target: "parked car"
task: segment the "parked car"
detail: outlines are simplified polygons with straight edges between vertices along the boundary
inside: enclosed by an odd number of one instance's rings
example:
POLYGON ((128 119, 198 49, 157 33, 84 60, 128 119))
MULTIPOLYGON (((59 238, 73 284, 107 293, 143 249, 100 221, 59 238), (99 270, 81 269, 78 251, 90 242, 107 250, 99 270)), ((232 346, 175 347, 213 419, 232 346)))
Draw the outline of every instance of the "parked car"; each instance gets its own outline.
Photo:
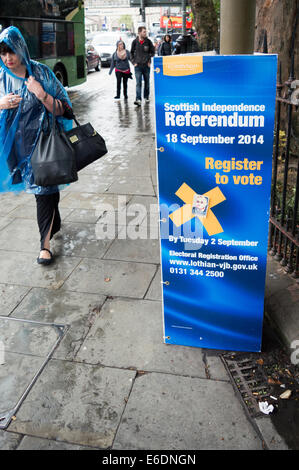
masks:
POLYGON ((110 67, 112 55, 116 49, 116 42, 120 39, 121 35, 120 33, 107 32, 103 32, 96 35, 93 39, 91 44, 92 44, 100 56, 102 65, 102 66, 106 65, 110 67))
POLYGON ((101 67, 101 60, 100 56, 94 47, 93 45, 87 44, 86 47, 86 72, 88 73, 91 69, 95 69, 96 71, 100 71, 101 67))

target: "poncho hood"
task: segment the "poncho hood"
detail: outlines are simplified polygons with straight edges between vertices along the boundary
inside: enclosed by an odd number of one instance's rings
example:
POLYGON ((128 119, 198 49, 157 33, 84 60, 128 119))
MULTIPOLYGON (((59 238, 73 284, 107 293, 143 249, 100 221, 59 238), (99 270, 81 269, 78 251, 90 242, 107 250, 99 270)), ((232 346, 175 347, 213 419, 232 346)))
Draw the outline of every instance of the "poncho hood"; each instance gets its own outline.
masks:
MULTIPOLYGON (((4 42, 15 54, 19 56, 23 65, 25 65, 28 72, 29 76, 32 75, 32 69, 30 57, 27 45, 19 29, 13 26, 11 26, 2 31, 0 35, 0 43, 4 42)), ((5 69, 5 71, 14 77, 19 78, 14 75, 9 68, 6 67, 2 60, 0 55, 0 66, 5 69)))

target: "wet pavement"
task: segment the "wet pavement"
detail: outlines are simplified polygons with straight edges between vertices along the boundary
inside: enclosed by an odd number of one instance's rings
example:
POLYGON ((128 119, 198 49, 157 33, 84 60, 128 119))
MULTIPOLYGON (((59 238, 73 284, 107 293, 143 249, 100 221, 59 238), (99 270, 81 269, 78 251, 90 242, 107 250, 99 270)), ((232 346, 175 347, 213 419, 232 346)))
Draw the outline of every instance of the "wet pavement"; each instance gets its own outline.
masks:
POLYGON ((51 244, 56 260, 49 268, 36 264, 39 245, 34 196, 25 194, 0 194, 0 339, 5 352, 0 355, 0 416, 13 409, 13 417, 6 429, 0 430, 0 449, 146 449, 194 450, 213 449, 288 449, 268 418, 249 419, 236 395, 218 352, 164 344, 163 339, 159 242, 157 238, 158 223, 153 101, 138 108, 134 107, 135 81, 129 81, 129 100, 114 102, 116 80, 105 68, 100 72, 91 72, 85 85, 68 90, 80 123, 91 122, 106 141, 109 153, 98 162, 80 172, 79 180, 61 193, 62 229, 51 244), (18 407, 14 409, 24 390, 28 390, 18 407))

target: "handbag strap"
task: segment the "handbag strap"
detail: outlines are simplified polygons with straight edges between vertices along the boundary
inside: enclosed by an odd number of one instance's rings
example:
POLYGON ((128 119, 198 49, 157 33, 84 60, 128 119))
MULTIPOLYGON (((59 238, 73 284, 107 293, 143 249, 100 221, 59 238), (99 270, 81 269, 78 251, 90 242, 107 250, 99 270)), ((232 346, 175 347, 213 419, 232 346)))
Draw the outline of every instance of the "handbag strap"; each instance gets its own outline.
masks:
MULTIPOLYGON (((55 104, 56 100, 57 99, 53 98, 53 115, 54 117, 53 122, 53 126, 54 128, 56 117, 56 108, 55 104)), ((77 126, 80 127, 80 124, 77 119, 72 109, 73 108, 70 108, 72 119, 73 120, 74 120, 77 126)), ((58 105, 61 111, 62 107, 60 100, 57 100, 58 105)))
MULTIPOLYGON (((53 116, 52 129, 55 134, 58 128, 59 130, 59 127, 56 121, 56 116, 57 118, 56 111, 56 98, 53 97, 53 116)), ((60 111, 63 110, 62 104, 61 103, 59 99, 57 99, 57 103, 60 111)))
POLYGON ((57 133, 56 116, 56 100, 53 96, 53 101, 52 118, 52 131, 55 135, 57 133))
POLYGON ((73 119, 78 127, 80 126, 80 125, 74 114, 73 115, 73 119))

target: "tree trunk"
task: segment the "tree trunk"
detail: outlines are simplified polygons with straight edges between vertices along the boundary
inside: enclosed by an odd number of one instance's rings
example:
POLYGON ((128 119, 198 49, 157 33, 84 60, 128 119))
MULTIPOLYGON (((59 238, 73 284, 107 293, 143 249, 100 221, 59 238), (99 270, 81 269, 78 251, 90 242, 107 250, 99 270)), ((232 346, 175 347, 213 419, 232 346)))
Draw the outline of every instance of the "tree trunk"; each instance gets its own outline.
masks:
POLYGON ((198 42, 201 50, 209 50, 219 47, 218 17, 214 5, 213 0, 192 0, 191 4, 192 12, 194 16, 194 23, 198 36, 198 42))
MULTIPOLYGON (((256 32, 255 39, 255 51, 260 52, 277 53, 279 61, 281 65, 282 77, 282 84, 290 78, 299 80, 299 4, 299 0, 257 0, 256 32), (292 58, 293 60, 293 68, 292 65, 292 58)), ((291 151, 294 155, 298 155, 299 147, 299 113, 293 111, 292 130, 291 151)), ((282 131, 286 129, 286 107, 282 105, 281 116, 282 131)), ((283 88, 283 96, 287 98, 287 87, 283 88)))
POLYGON ((285 81, 289 78, 291 69, 291 60, 292 48, 294 52, 295 69, 294 72, 295 77, 299 80, 299 51, 298 42, 299 38, 298 34, 299 24, 297 24, 297 35, 295 29, 296 16, 299 8, 299 0, 257 0, 257 7, 255 43, 255 51, 260 52, 277 53, 282 66, 282 80, 285 81), (292 44, 292 36, 294 36, 294 40, 292 44))

